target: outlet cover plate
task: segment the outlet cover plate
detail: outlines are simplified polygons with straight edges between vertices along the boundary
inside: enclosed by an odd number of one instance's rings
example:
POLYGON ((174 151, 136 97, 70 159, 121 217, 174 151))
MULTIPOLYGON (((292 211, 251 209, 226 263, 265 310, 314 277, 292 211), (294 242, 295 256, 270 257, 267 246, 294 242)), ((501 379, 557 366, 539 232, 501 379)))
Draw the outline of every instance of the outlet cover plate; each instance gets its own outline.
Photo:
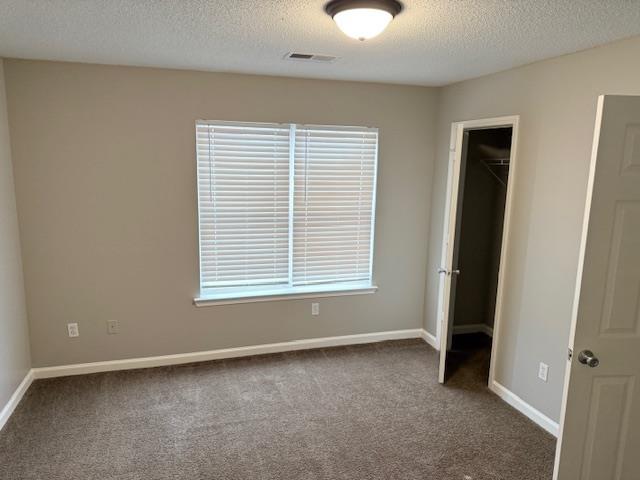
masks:
POLYGON ((68 323, 67 326, 68 332, 68 336, 72 338, 77 337, 79 337, 79 328, 77 323, 68 323))
POLYGON ((108 320, 107 323, 107 330, 108 334, 118 334, 119 332, 119 324, 117 320, 108 320))
POLYGON ((539 367, 538 376, 542 381, 547 382, 548 376, 548 371, 549 367, 546 363, 540 362, 539 367))

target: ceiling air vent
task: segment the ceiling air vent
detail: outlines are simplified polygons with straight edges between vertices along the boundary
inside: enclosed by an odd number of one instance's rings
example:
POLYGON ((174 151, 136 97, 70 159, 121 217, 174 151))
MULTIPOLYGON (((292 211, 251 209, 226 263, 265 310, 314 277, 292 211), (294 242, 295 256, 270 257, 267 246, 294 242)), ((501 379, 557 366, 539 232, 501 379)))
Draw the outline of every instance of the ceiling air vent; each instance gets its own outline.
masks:
POLYGON ((284 57, 284 59, 289 60, 309 62, 328 63, 334 62, 338 57, 328 55, 314 54, 301 53, 293 52, 288 52, 284 57))

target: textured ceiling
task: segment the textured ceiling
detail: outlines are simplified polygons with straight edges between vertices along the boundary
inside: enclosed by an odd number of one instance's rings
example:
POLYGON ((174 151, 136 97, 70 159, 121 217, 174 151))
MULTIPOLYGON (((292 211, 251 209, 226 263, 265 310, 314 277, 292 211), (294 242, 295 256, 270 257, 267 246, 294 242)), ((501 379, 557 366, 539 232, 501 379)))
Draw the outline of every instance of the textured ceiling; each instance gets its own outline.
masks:
POLYGON ((404 0, 405 9, 382 35, 365 43, 346 38, 323 11, 324 0, 0 0, 0 56, 248 73, 428 85, 440 85, 497 71, 640 34, 640 0, 404 0), (282 60, 289 51, 334 55, 340 58, 331 64, 313 64, 282 60))

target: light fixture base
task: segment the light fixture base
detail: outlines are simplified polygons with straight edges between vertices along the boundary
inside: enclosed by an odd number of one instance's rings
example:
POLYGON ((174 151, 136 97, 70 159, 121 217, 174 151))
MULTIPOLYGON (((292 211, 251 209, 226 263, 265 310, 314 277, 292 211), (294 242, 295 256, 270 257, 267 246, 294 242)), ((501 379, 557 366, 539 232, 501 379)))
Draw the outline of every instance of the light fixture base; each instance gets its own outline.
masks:
POLYGON ((394 17, 402 11, 403 6, 399 1, 395 0, 332 0, 326 4, 324 8, 326 13, 333 18, 339 12, 352 9, 362 8, 382 10, 388 12, 394 17))

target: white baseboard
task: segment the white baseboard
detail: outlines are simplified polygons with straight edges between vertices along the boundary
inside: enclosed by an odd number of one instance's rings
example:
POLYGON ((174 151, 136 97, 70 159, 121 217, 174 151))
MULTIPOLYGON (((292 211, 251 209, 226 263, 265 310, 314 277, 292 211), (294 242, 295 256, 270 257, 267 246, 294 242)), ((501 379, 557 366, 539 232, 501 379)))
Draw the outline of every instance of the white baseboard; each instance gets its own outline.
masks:
POLYGON ((522 413, 530 419, 548 432, 557 437, 559 433, 559 427, 558 423, 554 421, 533 407, 518 396, 499 383, 494 380, 490 386, 490 390, 492 391, 507 403, 522 413))
POLYGON ((439 350, 439 346, 436 337, 422 328, 421 333, 421 338, 428 344, 433 348, 438 351, 439 350))
MULTIPOLYGON (((389 340, 420 338, 437 350, 436 337, 423 329, 407 329, 402 330, 310 339, 268 344, 189 353, 88 363, 48 367, 34 368, 29 371, 0 413, 0 430, 5 425, 34 379, 47 378, 112 371, 182 364, 212 360, 318 348, 372 343, 389 340)), ((558 437, 559 425, 555 422, 496 381, 492 381, 490 388, 495 394, 553 435, 558 437)))
POLYGON ((372 343, 389 340, 416 338, 423 338, 426 342, 431 343, 424 335, 432 336, 422 329, 407 329, 403 330, 370 333, 290 341, 286 342, 222 349, 207 351, 149 357, 107 361, 37 368, 32 369, 34 378, 38 379, 112 371, 155 367, 240 357, 265 354, 328 347, 372 343))
POLYGON ((467 325, 454 325, 453 329, 453 333, 456 334, 482 333, 484 333, 492 338, 493 334, 493 328, 488 325, 484 324, 471 324, 467 325))
POLYGON ((0 412, 0 430, 2 429, 12 414, 34 379, 33 370, 29 370, 24 378, 12 395, 7 403, 0 412))

